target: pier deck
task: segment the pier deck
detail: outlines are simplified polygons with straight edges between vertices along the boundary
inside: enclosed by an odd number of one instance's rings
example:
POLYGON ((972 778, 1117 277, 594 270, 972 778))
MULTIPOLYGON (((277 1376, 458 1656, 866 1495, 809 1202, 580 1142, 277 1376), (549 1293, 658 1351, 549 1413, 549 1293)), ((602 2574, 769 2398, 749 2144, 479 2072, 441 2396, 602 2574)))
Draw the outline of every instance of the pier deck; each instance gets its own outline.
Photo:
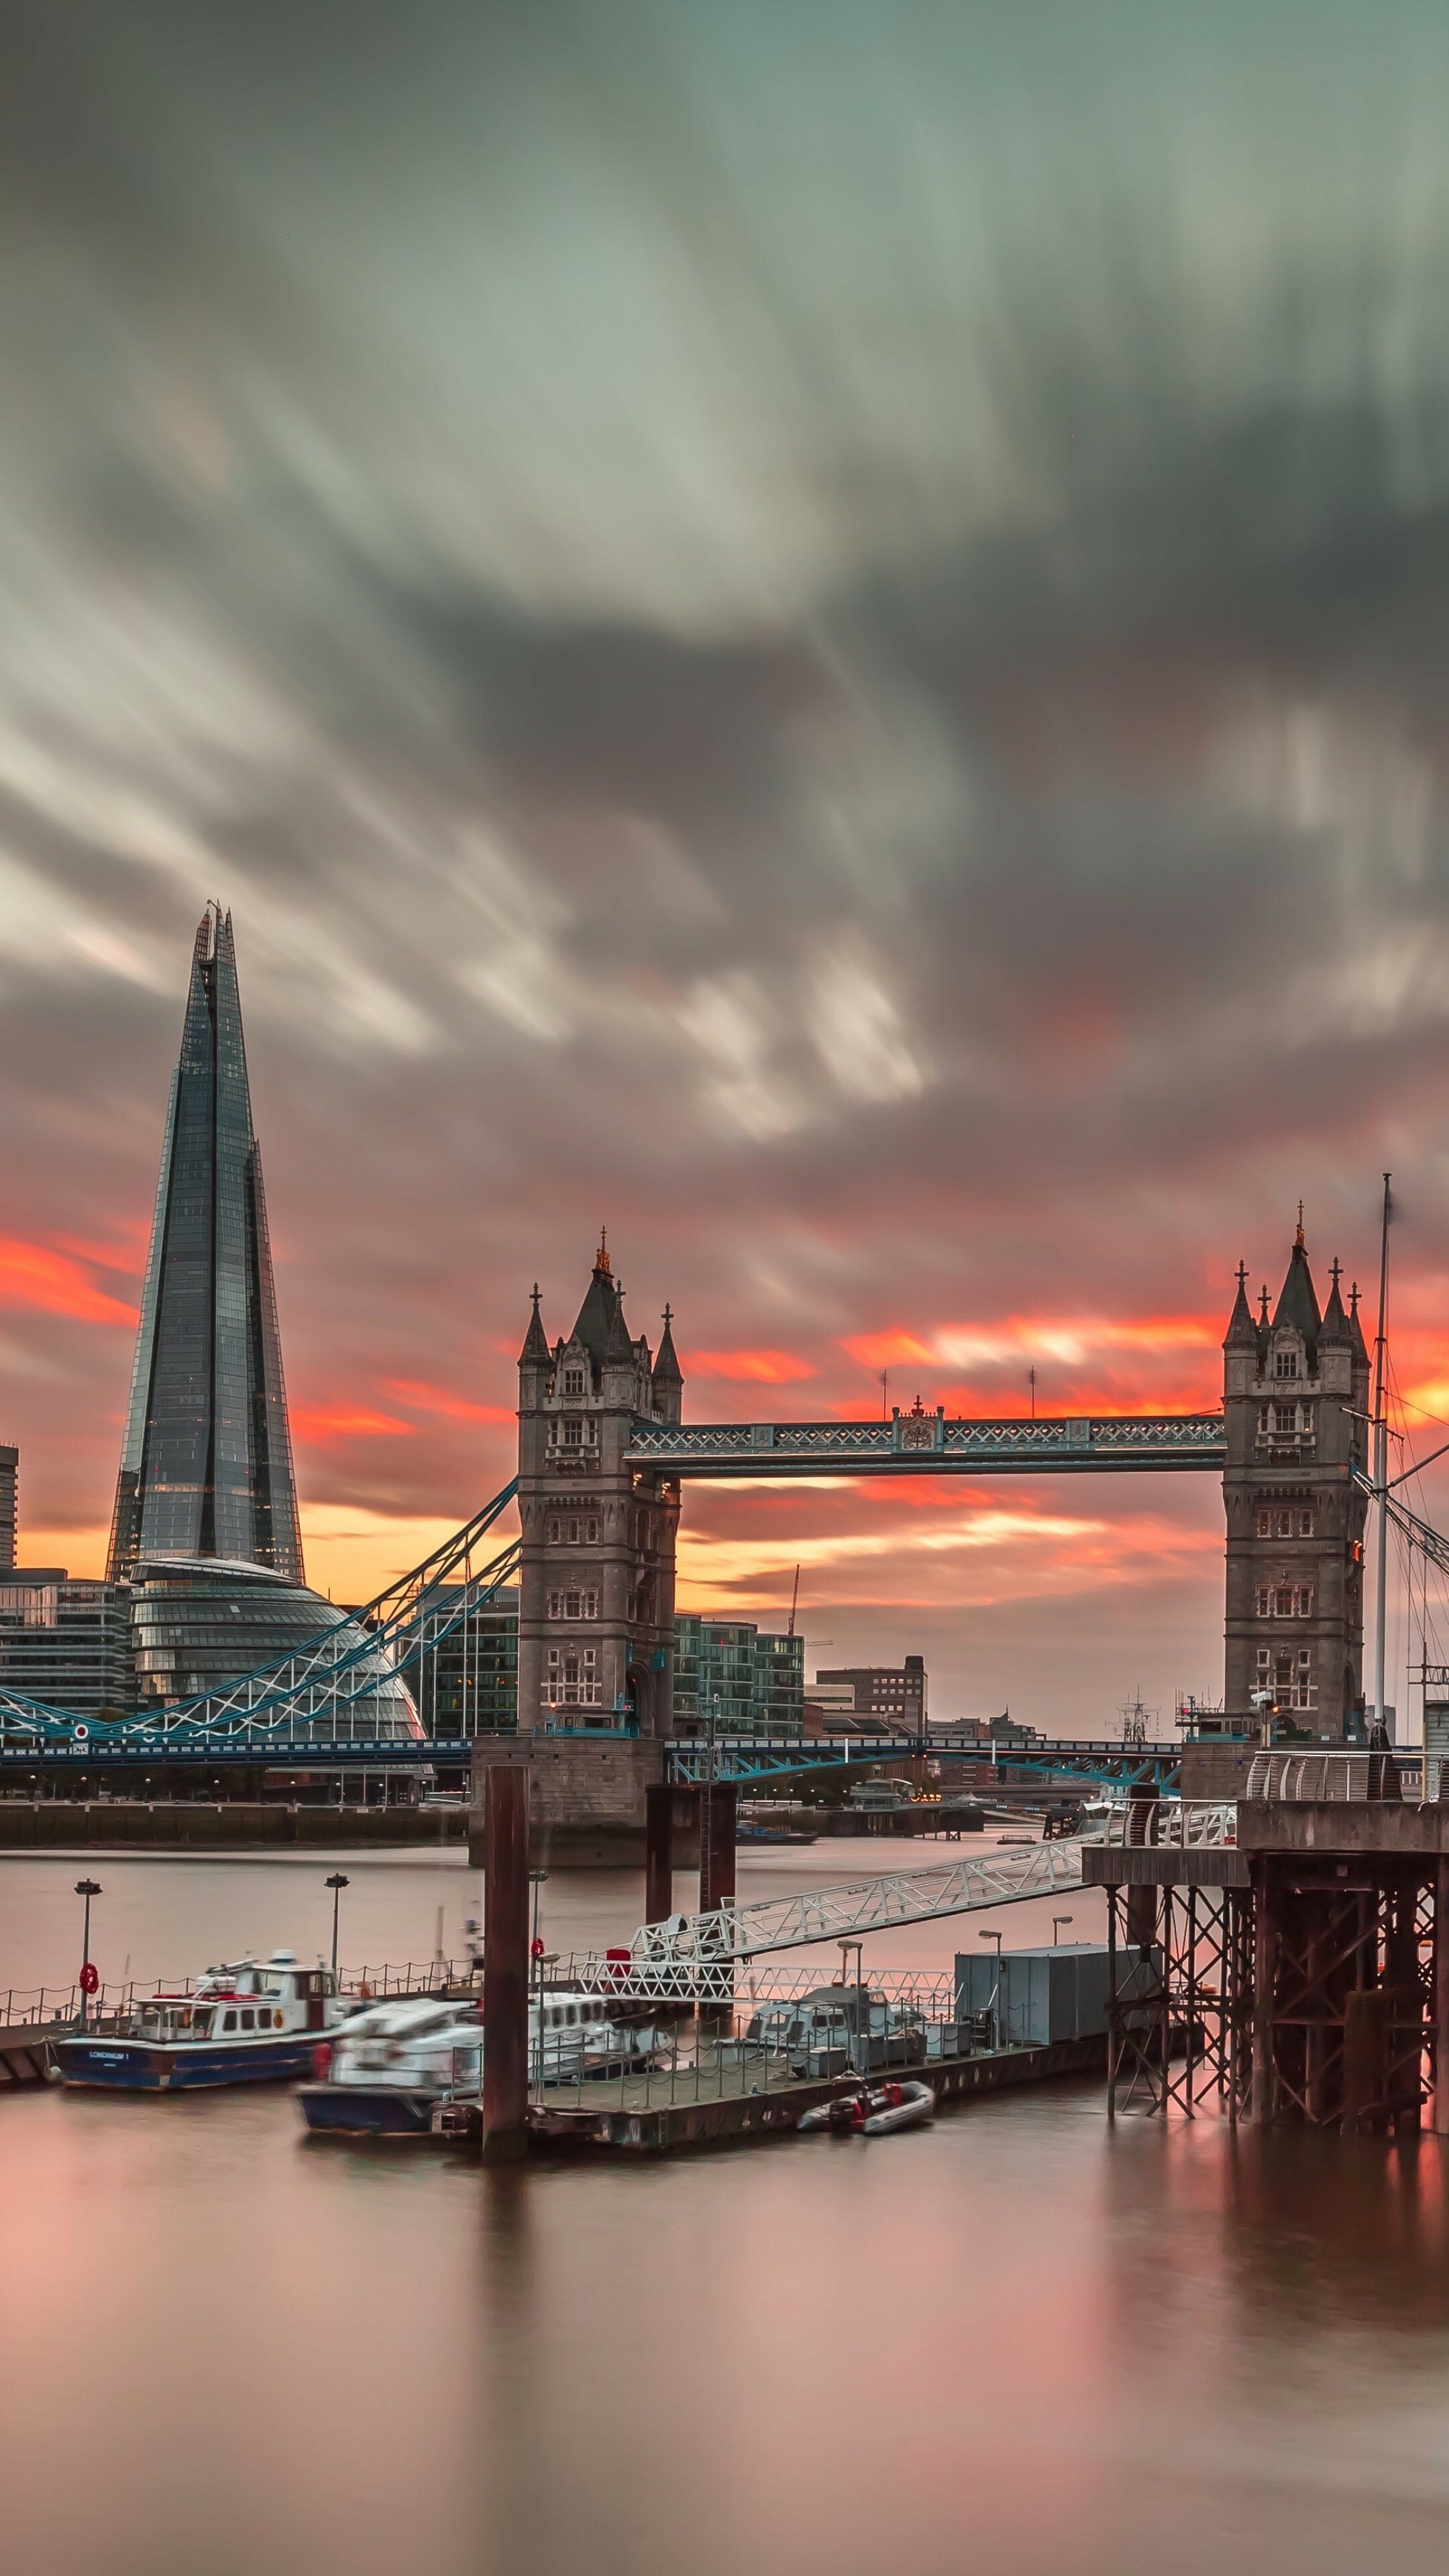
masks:
MULTIPOLYGON (((588 2099, 592 2086, 549 2089, 529 2106, 529 2131, 533 2146, 660 2153, 687 2146, 760 2139, 793 2132, 803 2111, 858 2089, 861 2078, 852 2074, 762 2083, 759 2063, 704 2067, 698 2096, 692 2065, 599 2083, 596 2100, 588 2099)), ((942 2105, 1049 2080, 1102 2073, 1108 2052, 1105 2035, 1036 2046, 1006 2048, 881 2070, 865 2079, 875 2085, 891 2075, 928 2084, 942 2105)))

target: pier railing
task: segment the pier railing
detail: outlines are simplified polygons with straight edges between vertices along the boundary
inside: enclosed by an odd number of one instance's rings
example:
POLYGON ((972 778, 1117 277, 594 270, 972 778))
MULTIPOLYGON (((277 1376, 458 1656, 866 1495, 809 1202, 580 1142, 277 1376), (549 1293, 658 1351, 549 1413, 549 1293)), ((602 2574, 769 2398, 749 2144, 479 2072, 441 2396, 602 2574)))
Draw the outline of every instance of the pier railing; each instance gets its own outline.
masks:
POLYGON ((1129 1803, 1114 1810, 1107 1820, 1105 1834, 1099 1837, 1112 1847, 1206 1848, 1236 1845, 1237 1804, 1173 1798, 1129 1803))
MULTIPOLYGON (((99 2033, 114 2034, 138 2005, 160 1997, 184 1999, 194 1991, 194 1977, 160 1977, 102 1984, 90 1998, 84 1998, 78 1983, 23 1989, 0 1989, 0 2031, 66 2030, 83 2026, 99 2033)), ((436 1958, 423 1962, 389 1963, 339 1971, 339 1990, 347 2000, 360 2003, 458 1993, 481 1987, 481 1962, 436 1958)))

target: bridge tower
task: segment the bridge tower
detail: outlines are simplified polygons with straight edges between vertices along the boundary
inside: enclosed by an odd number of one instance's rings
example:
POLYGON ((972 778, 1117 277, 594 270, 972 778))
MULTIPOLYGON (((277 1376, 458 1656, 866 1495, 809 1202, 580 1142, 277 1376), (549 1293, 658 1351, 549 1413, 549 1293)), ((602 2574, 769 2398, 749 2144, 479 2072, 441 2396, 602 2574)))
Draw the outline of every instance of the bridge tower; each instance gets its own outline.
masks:
POLYGON ((1362 1731, 1363 1550, 1367 1500, 1352 1478, 1364 1463, 1370 1370, 1354 1287, 1345 1311, 1335 1259, 1328 1307, 1321 1315, 1306 1251, 1301 1208, 1288 1268, 1271 1320, 1265 1287, 1258 1317, 1249 1308, 1244 1267, 1224 1344, 1226 1571, 1225 1715, 1230 1727, 1254 1729, 1253 1694, 1271 1691, 1283 1733, 1291 1726, 1312 1739, 1354 1740, 1362 1731))
POLYGON ((666 1307, 659 1351, 652 1355, 647 1337, 631 1338, 604 1237, 572 1334, 550 1347, 541 1319, 538 1288, 519 1363, 519 1505, 522 1533, 519 1610, 518 1721, 520 1735, 630 1728, 649 1740, 670 1732, 674 1651, 675 1546, 679 1509, 679 1480, 626 1463, 633 1421, 679 1423, 683 1384, 666 1307))

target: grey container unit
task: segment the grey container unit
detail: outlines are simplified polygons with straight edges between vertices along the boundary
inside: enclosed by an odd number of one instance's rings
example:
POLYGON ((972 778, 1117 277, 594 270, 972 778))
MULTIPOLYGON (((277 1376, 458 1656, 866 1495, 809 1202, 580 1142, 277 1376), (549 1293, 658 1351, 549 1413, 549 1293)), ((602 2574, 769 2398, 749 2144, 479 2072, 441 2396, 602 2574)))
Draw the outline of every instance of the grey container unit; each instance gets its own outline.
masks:
POLYGON ((997 2046, 1041 2046, 1081 2037, 1106 2035, 1109 1957, 1107 1948, 1083 1943, 1002 1953, 999 1963, 994 1953, 957 1954, 955 1964, 957 2017, 994 2010, 997 2046))

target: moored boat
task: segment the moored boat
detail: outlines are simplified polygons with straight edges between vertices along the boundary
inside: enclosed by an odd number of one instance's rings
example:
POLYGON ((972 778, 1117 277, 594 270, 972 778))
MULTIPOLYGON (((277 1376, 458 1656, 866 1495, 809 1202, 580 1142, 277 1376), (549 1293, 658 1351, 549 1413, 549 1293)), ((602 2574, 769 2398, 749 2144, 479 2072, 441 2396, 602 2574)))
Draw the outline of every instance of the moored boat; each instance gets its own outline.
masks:
POLYGON ((138 1999, 116 2032, 78 2032, 55 2043, 53 2053, 61 2080, 66 2086, 161 2092, 292 2078, 309 2070, 317 2045, 346 2015, 333 1970, 299 1965, 293 1952, 279 1950, 264 1962, 251 1959, 210 1968, 185 1987, 138 1999))
MULTIPOLYGON (((315 2079, 300 2086, 298 2099, 308 2128, 316 2132, 405 2136, 463 2132, 476 2121, 481 2095, 484 2036, 477 2003, 415 2000, 378 2004, 352 2017, 331 2045, 319 2051, 315 2079)), ((661 2045, 661 2034, 650 2025, 615 2020, 605 1999, 579 1991, 548 1990, 528 2006, 530 2079, 551 2087, 617 2076, 652 2062, 661 2045)))

